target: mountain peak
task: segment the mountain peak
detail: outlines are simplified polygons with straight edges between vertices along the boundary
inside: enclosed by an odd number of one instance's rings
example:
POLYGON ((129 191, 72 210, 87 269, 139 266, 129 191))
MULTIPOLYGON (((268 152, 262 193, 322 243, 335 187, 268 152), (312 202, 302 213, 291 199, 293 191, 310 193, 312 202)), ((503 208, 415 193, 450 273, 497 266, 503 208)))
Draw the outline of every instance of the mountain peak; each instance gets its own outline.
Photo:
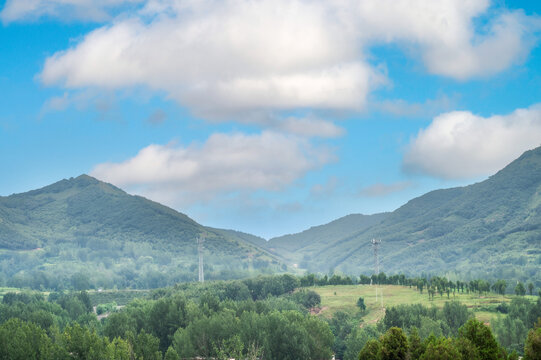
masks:
POLYGON ((99 180, 93 177, 86 174, 83 174, 76 177, 72 177, 68 179, 64 179, 39 189, 33 190, 25 194, 33 195, 37 195, 51 193, 59 193, 75 189, 81 190, 95 186, 99 187, 103 191, 111 193, 120 193, 125 194, 125 192, 119 188, 113 185, 99 180))

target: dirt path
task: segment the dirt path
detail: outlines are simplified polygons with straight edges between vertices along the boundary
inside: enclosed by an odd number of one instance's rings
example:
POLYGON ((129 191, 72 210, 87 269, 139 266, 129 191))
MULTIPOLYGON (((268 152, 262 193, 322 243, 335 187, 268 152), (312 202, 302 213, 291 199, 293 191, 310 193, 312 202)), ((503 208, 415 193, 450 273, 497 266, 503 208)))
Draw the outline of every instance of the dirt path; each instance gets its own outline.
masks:
POLYGON ((310 309, 310 314, 313 315, 317 315, 324 311, 328 309, 328 308, 329 307, 325 306, 320 308, 319 307, 315 307, 310 309))
POLYGON ((382 311, 378 312, 380 313, 376 318, 365 323, 366 322, 361 322, 359 326, 361 328, 362 328, 366 325, 374 325, 385 316, 385 308, 383 308, 382 311))

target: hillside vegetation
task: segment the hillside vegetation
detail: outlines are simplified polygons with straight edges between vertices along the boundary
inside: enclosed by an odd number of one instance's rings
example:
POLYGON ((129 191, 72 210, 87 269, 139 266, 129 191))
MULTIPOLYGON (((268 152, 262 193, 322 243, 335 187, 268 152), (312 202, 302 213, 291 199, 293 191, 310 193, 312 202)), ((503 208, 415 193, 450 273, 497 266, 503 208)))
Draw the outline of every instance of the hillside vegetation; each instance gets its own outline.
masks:
POLYGON ((307 232, 287 237, 289 247, 279 246, 284 239, 272 239, 267 245, 285 257, 291 258, 290 252, 295 251, 295 258, 302 258, 304 267, 312 271, 340 270, 346 273, 371 273, 374 265, 370 242, 374 237, 381 240, 380 253, 384 272, 426 273, 459 273, 463 275, 512 279, 535 279, 540 287, 541 274, 541 147, 526 153, 493 176, 484 181, 469 186, 433 191, 413 200, 391 213, 384 215, 382 220, 373 225, 345 234, 329 230, 334 227, 334 223, 313 228, 307 232), (305 234, 309 232, 312 241, 307 247, 305 234))
POLYGON ((311 258, 319 252, 322 246, 327 246, 331 244, 336 240, 355 236, 372 226, 379 223, 387 217, 388 213, 383 213, 379 214, 371 215, 354 214, 348 215, 324 225, 316 226, 297 234, 286 235, 270 239, 266 245, 271 251, 276 252, 293 262, 299 263, 301 267, 307 267, 310 262, 311 258))
POLYGON ((368 216, 355 214, 346 216, 325 225, 313 227, 301 233, 283 236, 266 241, 259 237, 245 233, 202 226, 183 214, 145 198, 130 195, 118 188, 85 175, 61 181, 41 189, 0 198, 0 286, 29 286, 33 288, 79 287, 88 283, 95 287, 121 287, 150 288, 197 279, 197 237, 205 235, 205 269, 208 279, 223 279, 243 277, 251 274, 291 270, 296 267, 317 273, 372 274, 374 262, 370 241, 374 238, 381 240, 380 255, 383 271, 389 274, 441 274, 452 280, 477 278, 533 281, 536 288, 541 286, 541 147, 528 152, 488 179, 470 186, 433 191, 410 201, 393 212, 368 216))
POLYGON ((238 232, 204 227, 183 214, 172 209, 142 197, 129 195, 120 189, 86 175, 61 181, 41 189, 0 198, 0 282, 16 287, 49 288, 68 287, 85 288, 90 284, 96 287, 124 287, 153 288, 181 281, 195 281, 197 274, 197 237, 205 236, 204 249, 205 267, 207 278, 233 278, 257 272, 268 272, 282 270, 281 260, 256 244, 262 240, 254 236, 238 232))
MULTIPOLYGON (((187 283, 146 292, 128 291, 100 293, 82 291, 41 293, 37 292, 6 292, 0 302, 0 358, 70 359, 75 358, 124 359, 139 358, 160 360, 165 359, 260 359, 273 360, 330 359, 334 353, 336 359, 349 360, 359 359, 361 350, 380 340, 382 348, 396 343, 387 344, 388 333, 400 330, 408 337, 401 359, 516 359, 519 353, 529 360, 541 337, 535 336, 535 323, 541 315, 541 298, 520 296, 510 298, 488 292, 450 294, 448 299, 443 295, 427 302, 428 297, 406 286, 384 285, 385 311, 370 296, 376 287, 367 285, 346 285, 304 286, 312 277, 306 276, 300 278, 286 274, 277 276, 262 276, 242 280, 187 283), (472 319, 482 308, 499 313, 490 326, 472 319), (439 356, 432 353, 440 343, 449 343, 460 351, 453 356, 439 356), (478 353, 489 348, 500 356, 480 357, 478 353), (360 295, 364 296, 365 310, 358 306, 360 295), (320 316, 312 316, 316 309, 323 309, 320 316), (133 293, 139 293, 140 298, 132 298, 133 293), (488 340, 478 341, 479 334, 488 340), (119 301, 126 305, 118 308, 119 301), (128 297, 134 299, 126 303, 128 297)), ((373 354, 360 359, 395 359, 373 354)), ((420 279, 403 279, 407 284, 420 279)), ((435 284, 440 279, 434 278, 426 280, 435 284)))

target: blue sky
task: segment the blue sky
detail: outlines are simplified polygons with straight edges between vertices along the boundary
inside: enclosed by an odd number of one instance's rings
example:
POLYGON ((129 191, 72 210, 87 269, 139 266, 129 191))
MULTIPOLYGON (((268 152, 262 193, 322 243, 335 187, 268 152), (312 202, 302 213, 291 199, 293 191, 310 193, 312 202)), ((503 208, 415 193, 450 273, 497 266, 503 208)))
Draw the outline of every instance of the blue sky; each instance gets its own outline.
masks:
POLYGON ((206 225, 240 230, 267 237, 294 232, 352 213, 390 212, 414 197, 434 189, 469 184, 484 179, 524 152, 541 144, 541 50, 539 46, 541 5, 536 1, 375 1, 295 1, 55 0, 5 1, 1 3, 0 54, 0 196, 27 191, 59 180, 86 173, 175 208, 206 225))

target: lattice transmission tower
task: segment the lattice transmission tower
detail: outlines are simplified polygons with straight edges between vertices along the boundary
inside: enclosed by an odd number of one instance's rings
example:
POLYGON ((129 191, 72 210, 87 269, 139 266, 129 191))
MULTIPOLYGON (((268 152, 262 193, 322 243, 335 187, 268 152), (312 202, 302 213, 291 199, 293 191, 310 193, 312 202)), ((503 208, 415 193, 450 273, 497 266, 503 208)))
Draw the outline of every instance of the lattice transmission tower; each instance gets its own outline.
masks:
POLYGON ((199 267, 199 277, 198 275, 199 282, 204 282, 204 272, 203 253, 203 249, 204 235, 201 234, 198 238, 198 247, 199 267))
MULTIPOLYGON (((374 255, 375 275, 378 276, 380 272, 379 250, 379 247, 381 243, 381 239, 372 239, 371 242, 373 249, 374 255)), ((381 305, 382 309, 384 308, 383 301, 383 293, 382 289, 377 286, 380 285, 376 283, 376 303, 378 300, 378 291, 380 295, 381 305)))
POLYGON ((378 275, 380 272, 379 267, 380 269, 379 256, 378 258, 379 245, 381 244, 381 240, 379 239, 372 239, 371 241, 373 249, 374 254, 375 270, 375 275, 378 275))

